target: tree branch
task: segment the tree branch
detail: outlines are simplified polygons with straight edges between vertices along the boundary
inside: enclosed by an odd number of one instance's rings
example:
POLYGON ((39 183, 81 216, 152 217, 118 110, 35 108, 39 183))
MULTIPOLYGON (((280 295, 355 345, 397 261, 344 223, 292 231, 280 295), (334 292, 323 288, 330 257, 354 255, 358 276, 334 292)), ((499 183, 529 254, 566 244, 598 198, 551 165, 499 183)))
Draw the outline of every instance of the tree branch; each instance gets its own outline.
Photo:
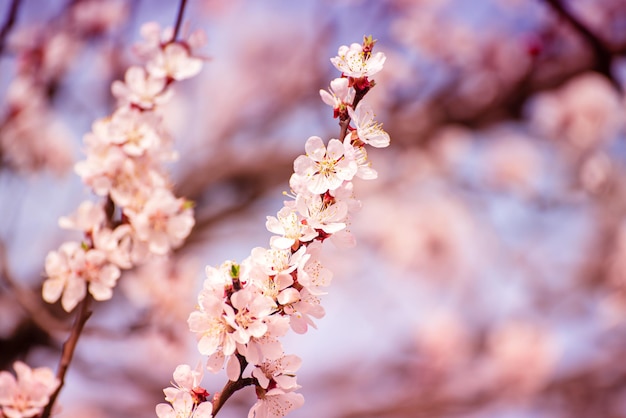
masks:
POLYGON ((612 74, 611 69, 614 57, 612 52, 599 37, 594 34, 584 23, 566 9, 560 0, 544 0, 558 15, 566 21, 582 36, 592 49, 595 56, 595 65, 594 70, 606 76, 617 90, 619 93, 623 92, 623 88, 618 81, 612 74))
POLYGON ((3 53, 6 41, 7 36, 13 27, 17 19, 17 15, 19 7, 21 4, 21 0, 13 0, 9 8, 9 11, 5 21, 2 26, 0 30, 0 55, 3 53))
POLYGON ((41 418, 49 418, 56 400, 63 387, 65 376, 72 360, 73 356, 78 340, 87 321, 92 313, 89 309, 91 298, 90 294, 86 296, 80 303, 78 311, 68 340, 63 344, 63 348, 57 372, 57 377, 60 382, 59 386, 51 396, 49 402, 44 409, 41 418))
POLYGON ((187 0, 181 0, 181 1, 179 5, 178 13, 172 39, 172 42, 175 41, 178 36, 182 23, 184 12, 184 10, 186 6, 187 0))
MULTIPOLYGON (((339 123, 340 128, 339 141, 343 141, 347 133, 351 118, 350 116, 346 116, 345 119, 341 119, 339 123)), ((357 89, 355 96, 351 105, 352 108, 355 109, 359 103, 371 88, 367 87, 369 88, 363 89, 357 89)))
POLYGON ((254 377, 246 378, 242 378, 243 371, 244 371, 248 364, 244 357, 239 354, 235 354, 240 363, 240 375, 237 381, 233 381, 229 380, 225 385, 220 393, 215 395, 213 402, 213 416, 214 418, 227 400, 237 391, 247 386, 256 385, 257 381, 254 377))

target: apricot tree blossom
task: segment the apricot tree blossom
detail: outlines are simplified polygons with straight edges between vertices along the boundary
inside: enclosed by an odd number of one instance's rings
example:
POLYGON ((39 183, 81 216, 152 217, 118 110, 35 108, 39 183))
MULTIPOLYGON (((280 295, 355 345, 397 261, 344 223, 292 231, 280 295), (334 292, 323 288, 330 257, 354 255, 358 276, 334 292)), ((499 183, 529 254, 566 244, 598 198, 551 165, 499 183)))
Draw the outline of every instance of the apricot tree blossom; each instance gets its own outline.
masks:
MULTIPOLYGON (((109 117, 100 119, 94 123, 92 132, 85 136, 87 159, 76 165, 76 171, 96 194, 104 198, 102 203, 83 202, 75 214, 59 219, 60 226, 81 231, 85 234, 82 242, 65 242, 59 249, 48 254, 45 264, 46 279, 43 284, 42 296, 47 303, 54 303, 60 299, 64 311, 71 312, 82 302, 73 330, 65 345, 56 378, 49 369, 37 369, 33 372, 22 362, 15 363, 18 379, 17 383, 4 371, 0 383, 1 402, 3 416, 16 417, 49 416, 64 381, 64 377, 81 331, 90 314, 86 309, 91 298, 97 301, 109 300, 123 269, 128 269, 146 261, 152 254, 162 256, 179 246, 189 234, 194 224, 192 207, 187 201, 175 197, 169 189, 168 182, 162 163, 172 159, 171 140, 161 125, 162 116, 158 112, 158 105, 171 95, 165 94, 172 82, 196 75, 201 69, 202 59, 193 57, 186 42, 171 38, 149 49, 148 71, 134 67, 127 71, 125 81, 113 83, 112 92, 120 98, 119 108, 109 117)), ((173 411, 163 412, 164 416, 181 415, 190 404, 185 394, 171 398, 173 411)), ((210 409, 205 409, 205 416, 210 416, 210 409)), ((195 35, 197 47, 199 37, 195 35)))
MULTIPOLYGON (((207 357, 207 368, 214 373, 225 366, 229 381, 220 394, 216 394, 212 401, 212 410, 215 416, 234 391, 250 385, 255 385, 258 400, 249 411, 249 418, 282 417, 304 404, 304 397, 294 391, 300 388, 296 381, 295 372, 300 366, 300 357, 283 353, 279 338, 285 334, 287 324, 297 333, 304 334, 310 327, 316 327, 314 320, 325 316, 320 297, 331 282, 332 272, 324 267, 317 257, 321 244, 334 235, 344 232, 350 209, 358 209, 360 205, 353 202, 351 181, 361 166, 367 166, 366 154, 357 151, 372 141, 369 131, 353 128, 344 141, 330 139, 327 147, 319 136, 310 137, 305 144, 306 154, 296 158, 293 165, 294 171, 290 181, 292 200, 286 201, 275 217, 267 217, 266 228, 277 235, 270 239, 271 248, 255 247, 251 255, 240 263, 228 261, 218 268, 207 266, 207 277, 199 294, 197 307, 188 318, 189 330, 197 336, 199 353, 207 357), (249 364, 255 368, 247 378, 243 376, 249 364), (350 157, 360 156, 359 164, 350 157), (369 137, 361 137, 364 131, 369 137)), ((357 74, 360 83, 354 83, 352 75, 345 75, 352 92, 344 96, 355 98, 348 108, 354 107, 375 84, 368 76, 381 70, 384 59, 384 53, 364 54, 358 47, 363 66, 372 69, 357 74), (369 65, 368 59, 376 61, 369 65)), ((207 401, 203 399, 194 400, 194 406, 166 395, 172 409, 159 405, 156 411, 161 417, 174 410, 185 416, 194 416, 207 401)), ((389 146, 389 137, 378 125, 368 119, 387 140, 374 143, 379 147, 389 146)), ((363 47, 370 51, 375 41, 370 37, 364 37, 363 47)), ((344 115, 341 121, 350 123, 349 116, 344 115)), ((333 63, 344 58, 335 56, 333 63)), ((340 55, 348 47, 340 47, 340 55)))
POLYGON ((51 369, 45 367, 41 367, 32 369, 27 365, 20 361, 16 361, 13 366, 16 376, 6 371, 0 371, 0 413, 2 417, 13 418, 31 418, 39 415, 43 407, 47 405, 52 394, 60 384, 59 380, 55 376, 51 369))
MULTIPOLYGON (((50 278, 44 283, 44 299, 52 303, 62 298, 64 310, 71 311, 86 296, 86 288, 96 300, 106 300, 112 297, 112 289, 120 275, 120 268, 127 269, 142 262, 149 254, 164 255, 180 245, 189 234, 194 223, 192 206, 183 199, 176 198, 167 187, 168 180, 160 164, 171 159, 174 154, 170 149, 171 141, 161 125, 157 104, 164 102, 170 85, 174 80, 188 78, 198 73, 202 60, 191 56, 186 41, 170 40, 145 52, 163 65, 187 67, 188 61, 193 63, 192 69, 185 73, 147 72, 139 67, 131 67, 126 74, 125 83, 118 81, 113 83, 112 90, 120 99, 120 106, 110 117, 97 120, 93 125, 93 131, 85 136, 87 159, 76 164, 76 171, 97 195, 103 196, 108 201, 97 208, 95 224, 79 220, 69 223, 64 217, 61 225, 77 228, 84 227, 86 242, 65 245, 58 253, 52 251, 46 264, 46 272, 50 278), (161 57, 172 44, 185 51, 168 61, 161 57), (96 239, 104 233, 108 238, 118 234, 119 239, 96 239), (106 218, 104 205, 108 205, 106 218), (142 91, 138 95, 132 91, 142 91)), ((74 218, 83 218, 93 206, 86 202, 74 218)))

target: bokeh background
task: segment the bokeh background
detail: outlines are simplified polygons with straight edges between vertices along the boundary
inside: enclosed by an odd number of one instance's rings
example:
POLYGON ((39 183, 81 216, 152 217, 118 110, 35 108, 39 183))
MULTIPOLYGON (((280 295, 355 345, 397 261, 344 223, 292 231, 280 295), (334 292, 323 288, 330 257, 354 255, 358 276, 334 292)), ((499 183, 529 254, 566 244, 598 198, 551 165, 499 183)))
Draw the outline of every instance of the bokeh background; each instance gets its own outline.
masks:
MULTIPOLYGON (((323 304, 328 314, 307 335, 288 334, 285 350, 304 358, 298 377, 306 402, 289 417, 364 418, 465 417, 480 418, 564 417, 626 418, 626 169, 625 162, 626 8, 625 0, 256 0, 189 0, 185 16, 189 31, 201 28, 207 32, 206 65, 199 77, 179 83, 166 120, 181 158, 170 167, 177 194, 196 201, 196 226, 187 242, 168 260, 159 260, 123 275, 112 300, 97 305, 80 342, 62 394, 60 417, 151 417, 176 365, 201 360, 185 324, 203 280, 204 266, 245 258, 253 247, 269 245, 264 219, 281 208, 294 160, 309 136, 336 137, 340 129, 317 92, 339 75, 329 62, 339 46, 373 35, 388 60, 368 98, 392 139, 391 147, 369 152, 379 179, 354 185, 363 207, 349 226, 359 242, 354 250, 327 248, 326 263, 336 274, 323 304)), ((95 119, 110 114, 115 106, 109 87, 136 60, 131 51, 142 23, 154 20, 165 26, 173 25, 179 5, 175 0, 2 0, 0 8, 0 369, 9 370, 16 359, 55 368, 72 316, 40 299, 45 255, 66 240, 80 238, 58 227, 57 219, 74 211, 82 200, 93 197, 73 172, 73 164, 83 158, 82 139, 95 119)), ((245 416, 256 397, 249 387, 233 397, 219 415, 225 418, 245 416)), ((205 387, 212 393, 221 389, 227 377, 205 375, 205 387)))

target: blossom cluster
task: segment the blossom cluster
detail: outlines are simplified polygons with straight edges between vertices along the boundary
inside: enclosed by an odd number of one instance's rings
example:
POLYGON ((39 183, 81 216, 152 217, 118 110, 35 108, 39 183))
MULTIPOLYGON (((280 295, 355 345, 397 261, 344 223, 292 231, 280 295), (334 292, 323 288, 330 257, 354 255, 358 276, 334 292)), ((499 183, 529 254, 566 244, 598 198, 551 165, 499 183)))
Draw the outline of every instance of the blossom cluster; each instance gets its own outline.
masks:
POLYGON ((37 416, 48 403, 51 395, 58 386, 59 381, 50 369, 46 367, 32 369, 21 361, 16 361, 13 366, 16 373, 16 376, 6 371, 0 371, 0 417, 13 418, 25 418, 37 416))
MULTIPOLYGON (((375 83, 369 78, 382 69, 385 59, 384 53, 371 54, 375 41, 367 36, 362 43, 341 47, 331 62, 343 75, 332 81, 329 91, 320 90, 322 101, 333 107, 334 115, 341 123, 343 137, 330 139, 327 146, 319 136, 311 136, 305 143, 306 154, 295 158, 293 174, 290 179, 291 197, 275 216, 267 216, 266 228, 273 234, 269 242, 269 248, 257 247, 240 263, 227 261, 218 267, 206 266, 206 279, 199 294, 196 308, 188 318, 189 330, 196 335, 198 352, 206 358, 206 368, 213 373, 225 368, 230 384, 241 387, 254 384, 258 400, 249 411, 249 418, 281 417, 303 404, 304 398, 297 391, 296 373, 302 361, 297 355, 286 354, 279 339, 291 329, 300 335, 315 325, 315 320, 323 317, 325 312, 320 299, 331 282, 333 273, 321 263, 320 254, 323 243, 329 240, 342 247, 354 245, 354 239, 347 229, 349 215, 360 208, 360 202, 354 198, 352 180, 356 177, 372 180, 378 176, 369 161, 365 146, 386 147, 390 141, 389 136, 375 120, 373 111, 362 99, 375 83), (242 375, 248 365, 253 366, 249 376, 242 375)), ((164 390, 167 403, 158 404, 156 411, 159 418, 182 417, 211 417, 223 403, 227 386, 210 401, 208 392, 200 386, 202 365, 193 371, 189 365, 179 365, 174 373, 174 386, 164 390)))
POLYGON ((124 81, 114 81, 111 91, 120 103, 113 114, 96 121, 84 139, 87 157, 76 164, 75 169, 84 182, 102 199, 98 204, 88 200, 82 203, 74 214, 58 220, 61 227, 83 231, 83 242, 66 242, 57 250, 49 253, 45 262, 46 279, 43 285, 43 299, 51 304, 60 299, 64 309, 69 312, 89 293, 96 300, 109 300, 123 269, 128 269, 145 261, 151 254, 164 255, 180 245, 190 232, 194 224, 192 203, 175 196, 162 166, 176 157, 171 148, 172 140, 162 125, 160 106, 171 97, 173 82, 192 77, 201 70, 203 61, 192 52, 204 43, 204 35, 200 32, 193 33, 187 40, 173 40, 173 30, 162 31, 156 23, 149 23, 142 27, 143 43, 137 46, 136 52, 146 62, 145 66, 132 66, 126 71, 124 81))
POLYGON ((67 3, 67 13, 59 16, 46 24, 22 25, 13 33, 7 45, 15 59, 15 75, 6 88, 3 107, 0 111, 0 167, 5 165, 22 173, 30 173, 45 169, 51 170, 54 174, 63 174, 71 165, 72 160, 70 139, 71 134, 52 104, 54 98, 62 88, 63 80, 82 51, 127 18, 128 9, 124 2, 114 0, 106 2, 91 0, 67 3))

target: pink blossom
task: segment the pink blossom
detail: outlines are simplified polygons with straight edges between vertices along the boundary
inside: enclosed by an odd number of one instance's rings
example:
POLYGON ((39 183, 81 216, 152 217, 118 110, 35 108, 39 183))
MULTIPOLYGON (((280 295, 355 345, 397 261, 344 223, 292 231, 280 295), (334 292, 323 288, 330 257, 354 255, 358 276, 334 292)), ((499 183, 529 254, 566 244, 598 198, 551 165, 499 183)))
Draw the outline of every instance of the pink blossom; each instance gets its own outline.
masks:
POLYGON ((344 148, 345 146, 344 154, 346 158, 356 163, 357 169, 356 176, 365 180, 370 180, 378 178, 378 173, 371 167, 371 163, 368 157, 367 152, 364 146, 355 146, 351 145, 351 135, 346 135, 344 142, 344 148))
POLYGON ((45 261, 45 271, 47 278, 43 284, 42 296, 45 301, 49 303, 55 303, 60 297, 63 308, 69 313, 86 295, 86 284, 83 278, 73 273, 72 261, 78 251, 83 251, 78 243, 74 242, 67 242, 62 244, 58 251, 53 251, 48 254, 45 261))
MULTIPOLYGON (((101 148, 97 151, 89 154, 86 160, 80 161, 75 166, 76 172, 82 177, 84 182, 91 187, 96 194, 102 196, 110 195, 114 202, 120 206, 137 206, 150 195, 152 189, 163 186, 165 182, 163 176, 150 165, 148 160, 141 161, 130 159, 126 153, 119 147, 108 146, 101 148)), ((90 136, 93 140, 96 136, 90 136)))
POLYGON ((307 259, 298 268, 298 283, 308 290, 313 295, 321 295, 327 293, 319 289, 324 288, 330 285, 333 275, 332 271, 324 267, 317 257, 317 255, 321 249, 321 242, 314 242, 307 247, 307 259))
POLYGON ((216 296, 220 296, 224 294, 225 289, 232 286, 232 276, 231 274, 232 268, 236 263, 233 261, 226 261, 217 268, 210 266, 206 266, 205 271, 206 279, 203 284, 203 289, 214 292, 216 296))
POLYGON ((129 210, 125 211, 139 239, 147 243, 151 252, 162 255, 179 246, 189 234, 194 224, 193 211, 190 207, 186 208, 184 199, 176 198, 168 189, 160 188, 153 191, 143 207, 139 210, 129 210))
POLYGON ((364 53, 362 44, 354 43, 349 46, 342 45, 338 50, 338 56, 331 58, 331 63, 340 71, 347 76, 355 78, 369 77, 381 71, 386 58, 384 53, 380 52, 370 55, 364 53))
POLYGON ((248 287, 240 290, 232 294, 230 300, 232 304, 232 309, 229 305, 225 305, 225 320, 232 328, 233 339, 240 344, 247 344, 251 337, 260 338, 266 333, 268 328, 264 319, 272 313, 276 306, 273 300, 259 292, 254 291, 253 288, 248 287))
POLYGON ((316 326, 312 318, 320 319, 325 316, 325 311, 321 304, 320 298, 312 294, 304 287, 302 290, 298 292, 298 298, 292 303, 284 307, 284 311, 290 318, 290 325, 294 332, 299 334, 303 334, 307 332, 309 326, 316 328, 316 326))
POLYGON ((193 395, 194 390, 201 389, 200 386, 203 376, 203 370, 201 363, 193 371, 190 366, 186 364, 182 364, 177 366, 173 374, 174 382, 172 387, 165 388, 163 391, 165 395, 165 399, 169 402, 173 401, 182 393, 188 393, 193 395))
POLYGON ((501 387, 507 385, 511 386, 511 389, 524 393, 530 393, 539 390, 553 371, 559 352, 559 348, 553 336, 546 330, 531 323, 520 321, 512 321, 506 323, 494 330, 489 337, 488 344, 493 377, 496 384, 501 387), (527 367, 519 367, 520 363, 527 367))
POLYGON ((104 2, 96 0, 89 0, 87 1, 82 1, 73 5, 71 9, 74 21, 79 25, 81 30, 85 32, 100 32, 105 31, 118 25, 126 20, 128 13, 127 6, 122 2, 111 1, 109 2, 104 2))
POLYGON ((258 380, 261 387, 267 390, 271 380, 275 383, 277 387, 283 390, 293 390, 297 389, 295 372, 300 368, 302 361, 297 355, 283 355, 279 358, 274 360, 266 361, 260 364, 252 371, 252 375, 258 380))
POLYGON ((302 247, 295 252, 288 249, 267 249, 260 247, 255 247, 251 253, 251 260, 255 263, 262 269, 265 274, 278 277, 281 276, 289 276, 296 269, 305 253, 306 248, 302 247))
POLYGON ((48 404, 50 395, 56 390, 60 382, 54 375, 51 369, 44 367, 32 369, 27 365, 21 361, 17 361, 12 365, 16 373, 16 377, 6 371, 0 371, 0 416, 8 418, 27 418, 34 417, 40 414, 45 406, 48 404))
POLYGON ((578 76, 571 79, 557 90, 539 94, 530 102, 529 111, 531 119, 537 126, 541 132, 554 138, 564 138, 576 147, 583 149, 601 145, 610 141, 614 138, 617 132, 624 128, 624 105, 620 96, 611 85, 607 78, 597 73, 590 72, 578 76))
POLYGON ((119 269, 116 265, 109 263, 104 252, 94 249, 86 249, 74 242, 67 242, 60 247, 58 252, 54 251, 50 252, 46 259, 45 270, 48 277, 44 283, 42 292, 44 300, 50 303, 54 303, 60 298, 64 309, 69 312, 85 297, 87 285, 90 293, 97 300, 106 300, 111 298, 112 290, 121 274, 119 269))
POLYGON ((175 80, 181 80, 193 77, 201 71, 203 64, 202 59, 191 56, 188 48, 180 43, 171 43, 162 48, 162 52, 156 55, 152 60, 147 63, 147 70, 153 77, 162 78, 168 77, 175 80))
POLYGON ((197 30, 193 32, 183 40, 173 40, 174 29, 169 27, 162 30, 159 24, 155 22, 149 22, 142 25, 140 31, 144 41, 134 46, 135 52, 141 57, 147 60, 154 59, 157 55, 161 54, 163 48, 174 43, 180 44, 190 51, 196 50, 205 45, 207 41, 205 33, 201 30, 197 30))
POLYGON ((163 30, 157 22, 147 22, 142 25, 140 29, 140 33, 143 39, 142 43, 138 43, 133 46, 134 52, 141 58, 148 60, 159 52, 161 45, 171 40, 173 33, 173 28, 167 28, 163 30))
MULTIPOLYGON (((291 287, 294 283, 292 272, 296 269, 300 262, 298 261, 292 264, 290 260, 290 251, 286 250, 267 250, 259 247, 254 249, 251 258, 251 262, 246 265, 255 266, 249 269, 248 276, 251 284, 260 292, 278 304, 282 305, 294 302, 299 298, 297 291, 291 287), (275 256, 277 258, 272 261, 275 256)), ((303 251, 299 250, 298 253, 294 259, 300 259, 303 251)))
POLYGON ((212 354, 208 356, 206 364, 207 370, 213 373, 217 373, 226 365, 225 369, 227 377, 232 381, 236 381, 240 377, 241 369, 239 361, 237 357, 233 355, 225 355, 223 351, 217 351, 212 354))
POLYGON ((149 252, 146 244, 138 240, 133 231, 132 227, 127 224, 122 224, 114 229, 104 228, 94 231, 92 237, 93 243, 95 248, 105 253, 109 261, 114 264, 123 269, 129 269, 147 259, 149 252))
POLYGON ((136 45, 135 49, 138 54, 148 60, 146 67, 149 74, 153 77, 158 78, 180 80, 192 77, 198 74, 201 69, 203 64, 203 59, 192 56, 192 50, 199 48, 206 42, 206 37, 202 31, 197 31, 191 34, 186 41, 182 40, 173 40, 173 28, 168 28, 162 31, 157 23, 147 23, 142 26, 141 33, 145 40, 142 44, 136 45))
POLYGON ((247 344, 237 344, 237 351, 246 358, 247 361, 252 364, 259 364, 265 360, 275 360, 283 355, 283 348, 278 338, 284 336, 289 329, 289 317, 278 315, 272 315, 265 318, 264 321, 267 326, 267 331, 262 337, 251 337, 247 344))
POLYGON ((306 155, 299 156, 294 162, 294 169, 295 173, 305 178, 307 183, 307 187, 311 193, 320 194, 338 188, 345 181, 351 180, 357 172, 357 166, 354 161, 344 158, 344 148, 342 143, 336 139, 331 139, 327 148, 320 137, 312 136, 307 140, 305 145, 306 155))
POLYGON ((374 121, 375 116, 372 107, 361 101, 354 110, 352 108, 348 108, 348 112, 352 120, 356 127, 356 132, 359 139, 363 142, 377 148, 387 147, 390 143, 390 139, 389 134, 382 129, 382 125, 374 121))
POLYGON ((125 153, 131 157, 138 157, 152 150, 156 154, 161 144, 161 134, 157 131, 159 122, 155 115, 149 112, 142 112, 136 109, 128 108, 119 108, 109 119, 105 119, 106 123, 104 125, 106 132, 103 133, 108 141, 113 144, 120 146, 125 153))
POLYGON ((138 208, 148 199, 152 197, 152 193, 155 189, 159 189, 165 187, 166 181, 164 175, 144 161, 139 161, 128 158, 125 158, 118 169, 111 175, 106 176, 110 183, 110 187, 109 191, 111 199, 119 206, 127 208, 138 208))
POLYGON ((166 79, 154 77, 142 67, 132 66, 126 71, 124 82, 118 80, 114 81, 111 87, 112 94, 123 104, 132 104, 143 109, 151 109, 168 101, 171 96, 171 90, 166 88, 166 79))
POLYGON ((145 263, 141 263, 139 267, 125 273, 124 279, 120 284, 125 295, 136 308, 142 311, 149 311, 153 322, 177 335, 187 333, 188 329, 180 326, 186 322, 197 294, 197 282, 198 264, 192 257, 150 257, 145 263))
POLYGON ((4 116, 1 123, 0 148, 4 162, 8 163, 13 169, 24 172, 34 172, 38 170, 48 169, 59 175, 65 173, 72 163, 72 151, 70 141, 72 135, 56 116, 50 107, 41 89, 30 77, 18 76, 8 86, 5 108, 9 114, 4 116))
POLYGON ((234 353, 236 348, 235 341, 230 331, 230 327, 224 318, 225 314, 226 304, 221 296, 217 296, 212 292, 204 288, 198 296, 198 305, 197 310, 193 311, 189 316, 188 321, 189 328, 191 332, 195 333, 198 340, 198 349, 201 354, 210 356, 217 351, 221 351, 226 355, 230 355, 234 353))
POLYGON ((286 392, 278 388, 274 388, 262 394, 249 411, 248 418, 278 418, 283 417, 293 410, 301 407, 304 403, 304 397, 300 394, 292 392, 286 392))
POLYGON ((355 93, 354 89, 349 88, 349 80, 344 77, 338 78, 331 81, 329 91, 323 90, 319 91, 322 101, 333 108, 335 112, 335 117, 337 117, 340 112, 348 106, 351 106, 354 99, 355 93))
POLYGON ((288 249, 298 242, 308 242, 315 238, 318 234, 312 227, 302 222, 302 219, 298 216, 297 212, 287 207, 283 207, 278 213, 276 217, 267 216, 266 228, 271 232, 280 235, 271 237, 270 244, 273 248, 280 249, 288 249))
POLYGON ((162 418, 212 418, 212 403, 207 401, 197 404, 189 393, 185 392, 178 395, 178 396, 169 403, 161 403, 156 406, 155 410, 157 417, 162 418))
POLYGON ((105 220, 105 214, 102 205, 98 205, 90 201, 83 201, 80 205, 77 211, 69 217, 61 217, 59 220, 59 226, 63 228, 79 230, 80 231, 91 232, 101 227, 105 220))
POLYGON ((302 193, 297 195, 295 203, 295 207, 310 226, 316 229, 320 229, 329 234, 332 234, 345 229, 346 225, 345 223, 348 212, 348 207, 347 203, 340 201, 333 203, 328 203, 318 194, 306 194, 302 193))

